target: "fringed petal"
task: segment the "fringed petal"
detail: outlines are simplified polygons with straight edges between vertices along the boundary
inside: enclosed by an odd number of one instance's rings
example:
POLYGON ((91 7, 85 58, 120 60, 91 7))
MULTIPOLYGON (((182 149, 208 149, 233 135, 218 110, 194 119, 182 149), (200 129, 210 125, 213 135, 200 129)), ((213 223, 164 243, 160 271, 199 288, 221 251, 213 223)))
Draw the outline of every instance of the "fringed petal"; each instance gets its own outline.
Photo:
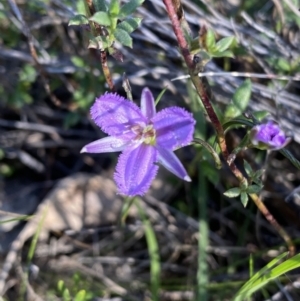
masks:
POLYGON ((147 121, 140 110, 137 105, 121 96, 117 94, 113 93, 107 93, 97 98, 90 111, 91 112, 91 116, 95 123, 106 133, 112 136, 119 136, 129 131, 131 127, 138 124, 144 126, 147 121))
POLYGON ((118 187, 118 192, 127 196, 144 195, 147 191, 156 175, 158 170, 158 166, 154 164, 157 160, 157 152, 155 148, 149 145, 141 144, 140 146, 130 151, 126 150, 120 155, 116 169, 114 177, 118 187))
POLYGON ((192 141, 193 137, 195 121, 192 114, 181 108, 177 107, 171 107, 163 110, 157 113, 152 120, 154 127, 156 131, 156 136, 157 144, 162 148, 173 150, 184 146, 188 144, 192 141))

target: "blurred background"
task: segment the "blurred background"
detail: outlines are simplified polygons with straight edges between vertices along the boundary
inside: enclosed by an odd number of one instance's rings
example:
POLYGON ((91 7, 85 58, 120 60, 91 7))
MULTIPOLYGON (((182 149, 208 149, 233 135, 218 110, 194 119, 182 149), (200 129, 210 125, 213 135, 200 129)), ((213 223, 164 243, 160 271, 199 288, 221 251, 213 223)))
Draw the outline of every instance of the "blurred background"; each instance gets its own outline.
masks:
MULTIPOLYGON (((116 194, 116 188, 112 178, 118 154, 79 154, 80 150, 85 144, 105 136, 90 119, 89 110, 95 98, 108 90, 102 70, 98 51, 87 48, 89 30, 82 26, 68 26, 69 19, 78 13, 85 14, 83 1, 54 0, 10 1, 0 0, 0 257, 2 268, 0 288, 6 300, 151 300, 152 266, 151 243, 145 237, 145 224, 133 205, 129 211, 125 225, 120 222, 121 210, 125 200, 116 194), (13 268, 5 258, 8 252, 12 255, 13 268)), ((209 155, 199 147, 190 146, 176 152, 188 171, 193 181, 187 185, 162 168, 148 193, 140 201, 156 235, 161 272, 159 290, 159 300, 196 300, 198 251, 199 219, 203 220, 208 230, 202 236, 207 237, 204 280, 208 295, 207 300, 230 300, 234 294, 249 277, 249 259, 251 253, 255 271, 287 249, 284 242, 251 202, 245 209, 238 200, 226 198, 223 192, 239 183, 225 167, 218 172, 209 155)), ((196 36, 203 25, 213 29, 217 39, 232 35, 237 38, 231 49, 236 57, 215 59, 206 66, 206 71, 270 74, 300 78, 300 22, 299 1, 287 0, 243 0, 211 1, 185 0, 183 4, 186 18, 196 36)), ((193 113, 197 123, 195 136, 209 140, 214 131, 209 124, 190 82, 186 79, 175 81, 170 80, 187 73, 178 50, 176 41, 162 1, 146 1, 135 13, 143 18, 141 27, 133 33, 133 48, 119 47, 124 59, 122 63, 109 55, 108 62, 118 94, 126 95, 121 85, 124 71, 131 85, 134 100, 138 103, 142 88, 148 86, 156 97, 165 86, 169 87, 159 104, 159 108, 175 105, 185 107, 193 113)), ((238 156, 236 162, 239 167, 245 158, 255 170, 264 168, 264 187, 261 196, 268 208, 297 244, 300 232, 300 198, 299 194, 300 172, 280 153, 248 150, 238 156)), ((293 139, 287 149, 300 160, 300 83, 292 80, 259 79, 254 76, 252 80, 252 95, 247 112, 266 109, 293 139)), ((251 300, 300 300, 300 292, 296 289, 299 278, 296 270, 255 295, 251 300), (282 287, 289 295, 281 293, 282 287)), ((229 74, 207 78, 213 93, 213 103, 222 110, 229 102, 235 90, 244 80, 244 76, 234 77, 229 74)), ((227 139, 229 149, 234 149, 244 136, 245 129, 228 132, 227 139)))

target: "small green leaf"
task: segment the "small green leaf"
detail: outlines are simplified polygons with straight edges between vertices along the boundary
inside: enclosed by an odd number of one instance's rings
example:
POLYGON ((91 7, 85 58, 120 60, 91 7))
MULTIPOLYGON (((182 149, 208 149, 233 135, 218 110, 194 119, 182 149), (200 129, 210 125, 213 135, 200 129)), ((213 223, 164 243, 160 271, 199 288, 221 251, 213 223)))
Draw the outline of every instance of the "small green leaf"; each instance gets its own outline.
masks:
POLYGON ((206 49, 210 52, 211 50, 212 52, 215 46, 215 35, 213 31, 214 30, 208 29, 206 34, 205 41, 206 45, 206 49))
POLYGON ((122 6, 120 10, 119 17, 121 19, 125 18, 134 12, 144 1, 145 0, 130 0, 130 1, 122 6))
POLYGON ((224 117, 226 120, 231 119, 240 115, 240 111, 235 105, 231 103, 232 104, 227 105, 226 109, 225 110, 224 117))
POLYGON ((108 8, 105 0, 93 0, 93 2, 96 12, 100 11, 107 12, 108 10, 108 8))
POLYGON ((107 39, 107 37, 102 36, 98 36, 89 40, 88 48, 103 50, 104 50, 111 46, 112 43, 107 39))
POLYGON ((256 185, 250 185, 249 187, 248 185, 247 192, 249 194, 255 194, 260 192, 262 188, 262 186, 256 185))
POLYGON ((232 51, 230 50, 225 50, 227 51, 219 52, 211 52, 211 55, 214 57, 227 57, 234 58, 234 55, 232 51))
POLYGON ((269 114, 270 116, 270 112, 263 110, 259 111, 252 112, 252 114, 255 118, 256 120, 261 121, 267 117, 269 114))
POLYGON ((125 46, 132 48, 132 39, 128 33, 124 30, 119 28, 116 28, 114 35, 117 41, 124 45, 125 46))
POLYGON ((57 288, 60 294, 62 294, 65 287, 64 282, 63 280, 59 280, 57 286, 57 288))
POLYGON ((80 290, 75 296, 74 301, 85 301, 86 295, 86 291, 84 290, 80 290))
POLYGON ((244 207, 246 207, 248 202, 248 196, 246 192, 242 192, 241 195, 240 199, 242 204, 243 204, 244 207))
POLYGON ((241 115, 244 111, 245 111, 247 107, 250 100, 251 92, 252 85, 250 80, 248 79, 246 79, 237 89, 233 96, 232 101, 232 102, 239 110, 241 115))
POLYGON ((120 5, 119 0, 111 0, 110 3, 109 10, 109 14, 113 17, 118 17, 120 10, 120 5))
POLYGON ((291 70, 291 65, 289 61, 283 58, 279 58, 277 62, 277 66, 278 70, 288 72, 292 71, 291 70))
POLYGON ((71 296, 69 290, 70 289, 65 288, 63 292, 63 300, 66 301, 71 301, 71 296))
POLYGON ((249 163, 245 160, 244 161, 244 167, 247 174, 247 175, 251 177, 251 176, 253 173, 253 171, 249 163))
POLYGON ((225 193, 224 191, 224 195, 230 198, 233 198, 238 196, 242 193, 241 192, 240 188, 236 187, 234 188, 232 188, 228 190, 225 193))
POLYGON ((261 170, 257 170, 253 175, 253 177, 258 179, 259 178, 263 175, 264 171, 264 169, 259 169, 261 170))
POLYGON ((142 18, 128 18, 117 25, 117 29, 118 28, 125 30, 125 31, 130 34, 132 32, 137 29, 141 22, 142 18))
POLYGON ((227 37, 223 38, 216 43, 215 48, 216 52, 223 52, 228 49, 234 40, 236 38, 233 36, 229 36, 231 37, 227 37))
POLYGON ((100 11, 96 13, 88 20, 90 20, 100 25, 105 26, 110 26, 111 24, 111 19, 108 13, 106 12, 100 11))
POLYGON ((69 20, 68 26, 77 25, 84 25, 89 24, 89 22, 86 16, 81 14, 77 14, 79 15, 76 15, 69 20))

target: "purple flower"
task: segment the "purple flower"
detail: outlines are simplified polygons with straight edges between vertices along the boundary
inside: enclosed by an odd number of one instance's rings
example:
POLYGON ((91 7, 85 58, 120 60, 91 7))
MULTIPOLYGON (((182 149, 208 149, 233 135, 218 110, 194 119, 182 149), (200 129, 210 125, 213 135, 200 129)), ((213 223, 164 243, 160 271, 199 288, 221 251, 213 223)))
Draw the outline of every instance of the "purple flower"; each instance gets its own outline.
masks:
POLYGON ((267 123, 254 126, 251 131, 250 135, 252 144, 257 147, 261 149, 265 149, 276 150, 283 148, 289 143, 290 139, 285 136, 285 134, 276 123, 272 121, 268 121, 267 123))
POLYGON ((109 136, 93 142, 84 146, 81 152, 98 153, 123 151, 119 157, 114 178, 117 184, 119 193, 129 196, 142 195, 146 193, 157 173, 158 167, 156 163, 160 163, 171 172, 180 178, 186 181, 191 181, 185 169, 173 151, 190 143, 193 136, 195 121, 190 113, 179 107, 170 107, 156 113, 155 102, 152 93, 148 88, 144 88, 141 97, 141 109, 132 102, 114 93, 107 93, 96 99, 95 103, 91 108, 91 116, 95 123, 109 136))

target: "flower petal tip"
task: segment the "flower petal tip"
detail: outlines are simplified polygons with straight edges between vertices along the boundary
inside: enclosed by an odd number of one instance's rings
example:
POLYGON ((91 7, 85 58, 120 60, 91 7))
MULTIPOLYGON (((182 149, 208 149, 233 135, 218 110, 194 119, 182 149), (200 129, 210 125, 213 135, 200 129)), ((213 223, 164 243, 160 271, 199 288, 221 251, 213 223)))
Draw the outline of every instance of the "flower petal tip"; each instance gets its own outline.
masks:
POLYGON ((190 182, 192 181, 190 177, 189 177, 187 174, 184 178, 185 181, 190 182))
POLYGON ((87 152, 87 148, 85 147, 83 147, 80 152, 81 153, 86 153, 87 152))

